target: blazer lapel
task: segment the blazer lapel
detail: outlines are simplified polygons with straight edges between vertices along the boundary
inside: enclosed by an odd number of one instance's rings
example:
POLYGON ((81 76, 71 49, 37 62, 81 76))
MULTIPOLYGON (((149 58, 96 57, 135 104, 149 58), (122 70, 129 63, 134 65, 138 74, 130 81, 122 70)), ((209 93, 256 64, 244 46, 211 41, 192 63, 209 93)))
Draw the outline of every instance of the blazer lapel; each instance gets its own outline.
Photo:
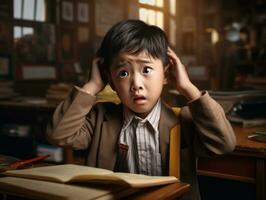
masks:
POLYGON ((168 175, 169 163, 169 152, 170 136, 170 132, 173 127, 177 124, 179 123, 179 121, 177 117, 172 110, 168 106, 163 103, 162 102, 162 106, 159 124, 159 134, 160 134, 159 138, 160 142, 160 150, 162 161, 162 169, 163 175, 168 175))
POLYGON ((116 162, 118 149, 118 142, 121 129, 122 125, 123 114, 122 111, 122 105, 118 105, 117 107, 106 115, 106 120, 103 124, 101 137, 102 137, 99 149, 98 164, 99 167, 108 169, 113 170, 114 170, 116 162))

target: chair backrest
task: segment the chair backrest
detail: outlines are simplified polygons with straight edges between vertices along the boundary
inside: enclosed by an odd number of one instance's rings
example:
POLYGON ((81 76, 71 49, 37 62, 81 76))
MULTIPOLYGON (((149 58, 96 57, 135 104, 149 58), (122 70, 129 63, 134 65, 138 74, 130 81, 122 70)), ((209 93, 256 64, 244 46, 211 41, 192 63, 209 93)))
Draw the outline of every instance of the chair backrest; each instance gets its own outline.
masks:
MULTIPOLYGON (((180 181, 180 160, 181 150, 180 145, 181 139, 180 124, 177 124, 176 126, 171 129, 170 136, 170 144, 169 163, 169 174, 170 176, 174 176, 178 178, 180 181)), ((172 109, 177 116, 178 118, 181 111, 181 108, 177 107, 172 107, 172 109)))

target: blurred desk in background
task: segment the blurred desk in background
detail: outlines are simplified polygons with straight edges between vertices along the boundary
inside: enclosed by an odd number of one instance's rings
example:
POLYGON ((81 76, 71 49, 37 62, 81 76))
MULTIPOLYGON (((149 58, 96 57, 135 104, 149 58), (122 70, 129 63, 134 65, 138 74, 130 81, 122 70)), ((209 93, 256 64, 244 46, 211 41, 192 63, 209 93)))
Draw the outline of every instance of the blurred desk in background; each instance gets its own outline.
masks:
POLYGON ((266 132, 266 127, 262 127, 244 128, 240 126, 233 125, 237 140, 237 145, 235 151, 231 154, 211 159, 203 158, 200 159, 198 165, 198 174, 204 176, 214 177, 223 179, 234 180, 254 184, 256 189, 256 200, 265 200, 266 198, 266 143, 249 140, 248 136, 255 132, 266 132))
POLYGON ((48 104, 45 99, 37 98, 24 97, 21 97, 10 100, 1 100, 0 103, 0 154, 12 156, 22 159, 26 159, 37 156, 37 147, 41 144, 48 144, 45 136, 47 124, 52 117, 56 105, 52 104, 48 104))

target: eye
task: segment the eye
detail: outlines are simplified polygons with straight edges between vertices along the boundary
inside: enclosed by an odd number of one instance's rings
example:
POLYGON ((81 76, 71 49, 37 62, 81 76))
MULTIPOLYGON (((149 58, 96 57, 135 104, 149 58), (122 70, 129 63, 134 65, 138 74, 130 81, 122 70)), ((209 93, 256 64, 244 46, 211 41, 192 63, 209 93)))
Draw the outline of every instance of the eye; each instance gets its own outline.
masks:
POLYGON ((151 67, 145 66, 143 69, 143 73, 146 74, 151 73, 153 69, 151 67))
POLYGON ((122 71, 119 71, 118 75, 120 78, 124 78, 128 76, 130 74, 126 71, 124 70, 120 70, 122 71))

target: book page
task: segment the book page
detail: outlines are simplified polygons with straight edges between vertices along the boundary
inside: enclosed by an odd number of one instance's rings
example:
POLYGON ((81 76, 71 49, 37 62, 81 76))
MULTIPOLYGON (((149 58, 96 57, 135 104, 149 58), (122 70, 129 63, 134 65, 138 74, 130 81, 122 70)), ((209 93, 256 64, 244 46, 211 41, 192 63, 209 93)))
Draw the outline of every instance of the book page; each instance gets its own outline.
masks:
POLYGON ((154 186, 163 185, 178 182, 180 181, 175 177, 173 176, 149 176, 140 174, 126 173, 114 173, 105 176, 106 178, 109 177, 115 177, 122 180, 126 183, 132 187, 137 188, 147 187, 154 186))
POLYGON ((94 174, 77 176, 70 181, 71 182, 89 182, 110 183, 120 185, 127 185, 133 188, 139 188, 155 186, 168 184, 178 182, 180 181, 175 177, 173 176, 149 176, 140 174, 126 173, 119 173, 115 172, 117 173, 112 173, 104 175, 94 174))
POLYGON ((86 179, 90 179, 90 175, 104 175, 108 174, 113 173, 113 172, 109 170, 84 166, 72 164, 63 164, 65 165, 60 165, 41 167, 31 168, 29 169, 11 170, 5 172, 4 175, 8 176, 12 176, 28 178, 51 181, 55 182, 59 182, 63 183, 68 182, 75 177, 81 177, 85 175, 86 179))
POLYGON ((92 185, 74 185, 51 182, 36 180, 28 179, 13 177, 2 177, 0 180, 0 192, 4 192, 4 193, 13 195, 24 196, 28 198, 52 200, 62 200, 66 199, 70 200, 75 199, 82 200, 99 199, 97 198, 106 199, 115 199, 117 195, 121 197, 122 192, 125 196, 126 195, 131 193, 124 193, 128 190, 126 188, 120 187, 100 186, 98 185, 93 187, 92 185))
POLYGON ((53 166, 30 168, 32 169, 14 170, 6 171, 3 175, 42 180, 65 183, 70 182, 80 183, 99 182, 105 183, 106 182, 112 182, 116 184, 122 184, 137 188, 161 185, 178 182, 177 178, 173 176, 148 176, 139 174, 127 173, 115 173, 109 170, 78 165, 70 164, 63 165, 57 165, 53 166))

